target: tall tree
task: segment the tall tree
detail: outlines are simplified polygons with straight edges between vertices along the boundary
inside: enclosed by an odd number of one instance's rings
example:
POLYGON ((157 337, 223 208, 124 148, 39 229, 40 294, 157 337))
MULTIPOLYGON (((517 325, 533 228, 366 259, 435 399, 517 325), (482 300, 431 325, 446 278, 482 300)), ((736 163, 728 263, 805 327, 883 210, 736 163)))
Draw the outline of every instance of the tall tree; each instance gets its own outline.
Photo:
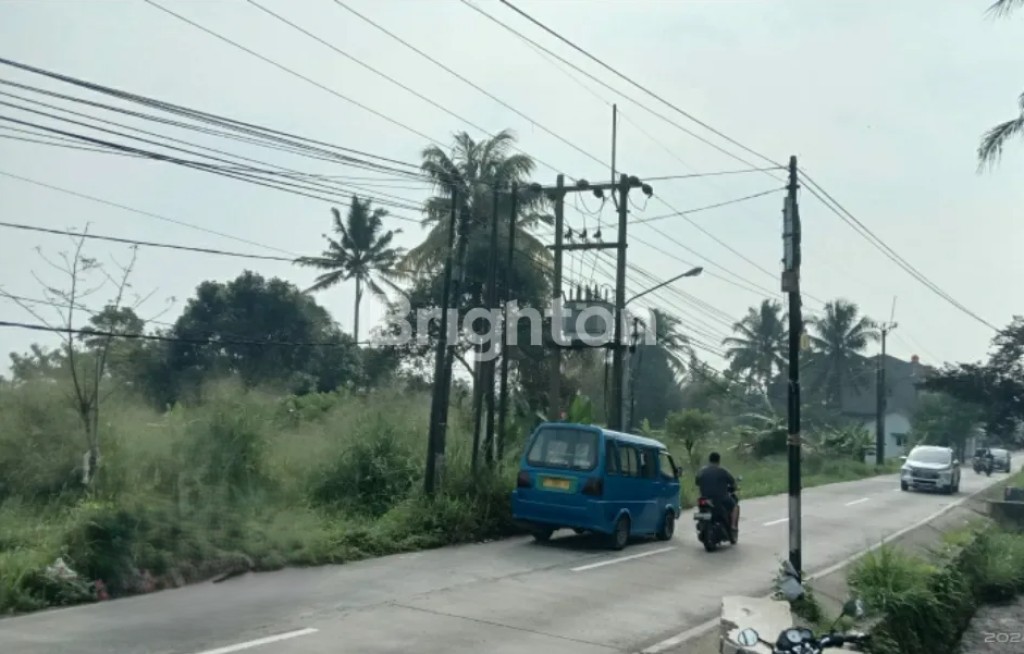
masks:
MULTIPOLYGON (((1024 92, 1018 98, 1018 115, 991 128, 982 137, 977 152, 980 167, 996 163, 1001 156, 1005 143, 1015 136, 1024 136, 1024 92)), ((997 0, 989 9, 989 13, 999 16, 1007 16, 1015 10, 1024 5, 1024 0, 997 0)))
POLYGON ((354 194, 345 221, 335 207, 331 209, 333 217, 333 231, 339 238, 322 235, 329 245, 320 257, 302 257, 295 262, 301 265, 327 271, 318 276, 307 292, 317 291, 330 288, 344 281, 355 280, 355 296, 353 338, 358 343, 360 308, 364 284, 377 297, 386 300, 386 294, 378 279, 395 289, 394 284, 388 278, 395 275, 397 266, 404 253, 401 248, 391 247, 392 240, 401 230, 384 230, 383 220, 388 214, 386 210, 372 207, 371 199, 361 200, 354 194))
POLYGON ((844 391, 863 388, 867 381, 864 375, 866 362, 862 355, 869 342, 877 341, 879 337, 876 323, 867 316, 860 315, 857 304, 841 299, 826 303, 823 315, 808 321, 813 328, 810 338, 817 370, 816 384, 824 391, 826 405, 840 409, 844 391))
POLYGON ((326 310, 292 284, 277 278, 268 279, 247 270, 237 278, 227 283, 208 281, 199 285, 169 334, 178 339, 168 345, 168 365, 185 387, 218 375, 238 375, 246 385, 285 384, 292 392, 331 391, 348 382, 356 382, 360 376, 360 359, 352 338, 341 333, 326 310))
POLYGON ((662 351, 669 366, 676 377, 681 379, 686 375, 688 364, 694 354, 690 341, 681 329, 681 320, 675 316, 657 308, 651 308, 650 311, 655 333, 655 346, 662 351))
POLYGON ((750 307, 746 315, 739 321, 734 324, 732 328, 736 335, 724 339, 722 344, 726 346, 726 355, 733 371, 745 374, 749 382, 767 389, 777 370, 780 375, 785 368, 787 360, 786 352, 788 333, 786 326, 786 315, 777 301, 765 299, 759 307, 750 307))
MULTIPOLYGON (((432 227, 425 240, 404 257, 403 264, 411 268, 426 271, 437 270, 443 263, 448 253, 451 201, 453 191, 457 194, 458 210, 469 243, 485 244, 493 212, 493 192, 495 188, 507 191, 514 181, 524 187, 535 167, 534 159, 525 154, 511 154, 516 139, 509 130, 503 130, 490 139, 476 142, 465 132, 455 134, 455 146, 450 153, 434 145, 423 149, 421 168, 435 183, 435 195, 426 200, 424 224, 432 227)), ((537 213, 545 201, 540 196, 520 197, 517 213, 516 248, 527 256, 547 260, 551 255, 531 231, 540 221, 551 222, 551 217, 537 213)), ((510 197, 507 192, 499 195, 499 224, 506 224, 500 233, 507 234, 510 197)), ((479 281, 467 277, 467 282, 479 281)), ((466 251, 474 251, 472 244, 466 251)))

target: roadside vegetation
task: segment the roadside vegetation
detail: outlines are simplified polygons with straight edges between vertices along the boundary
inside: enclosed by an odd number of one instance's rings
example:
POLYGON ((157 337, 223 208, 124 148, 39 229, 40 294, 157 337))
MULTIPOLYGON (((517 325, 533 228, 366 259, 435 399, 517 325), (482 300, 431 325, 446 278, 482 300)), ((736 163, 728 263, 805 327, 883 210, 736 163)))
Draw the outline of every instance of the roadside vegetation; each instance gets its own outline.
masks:
MULTIPOLYGON (((849 587, 862 598, 878 622, 872 630, 873 641, 870 651, 876 654, 956 654, 961 637, 979 608, 986 605, 1005 604, 1024 593, 1024 528, 1003 527, 981 520, 972 526, 947 533, 940 548, 928 555, 906 551, 889 544, 865 555, 849 573, 849 587)), ((1006 482, 1012 486, 1024 482, 1024 473, 1019 473, 1006 482)))
MULTIPOLYGON (((475 363, 465 315, 498 290, 524 307, 544 307, 550 295, 550 253, 537 229, 551 218, 546 197, 522 197, 513 219, 505 198, 495 205, 490 188, 529 187, 535 162, 514 151, 515 137, 504 132, 480 143, 461 133, 449 153, 432 146, 423 152, 422 171, 434 184, 423 205, 428 229, 421 243, 408 250, 395 246, 387 211, 355 196, 346 215, 334 210, 322 254, 296 260, 297 270, 316 269, 308 289, 246 269, 229 281, 201 281, 172 323, 140 315, 151 292, 137 295, 130 280, 140 253, 137 246, 110 266, 89 255, 87 235, 74 236, 67 251, 43 252, 38 298, 1 294, 59 339, 57 348, 34 345, 28 353, 13 353, 6 378, 0 377, 0 612, 24 611, 145 591, 252 570, 343 562, 403 551, 497 538, 513 533, 508 498, 525 438, 543 416, 553 416, 550 376, 561 374, 561 407, 591 397, 584 422, 605 425, 609 398, 606 352, 596 348, 565 352, 563 369, 554 369, 548 351, 525 336, 503 353, 509 365, 508 428, 491 438, 475 438, 485 389, 493 380, 493 368, 475 363), (461 270, 445 456, 439 492, 428 498, 422 490, 438 324, 408 344, 366 346, 360 334, 389 335, 393 326, 359 326, 364 291, 387 303, 392 318, 417 323, 412 312, 450 304, 442 293, 453 185, 463 221, 454 240, 461 270), (488 289, 491 224, 499 224, 499 253, 511 226, 523 255, 511 260, 506 289, 488 289), (349 282, 356 286, 352 334, 344 332, 315 296, 349 282)), ((632 427, 667 442, 686 471, 682 492, 687 506, 693 503, 692 475, 714 449, 741 481, 741 498, 786 491, 786 316, 779 302, 768 299, 751 308, 721 335, 726 364, 717 370, 701 357, 710 350, 683 332, 681 321, 659 306, 647 305, 657 343, 641 342, 629 362, 632 427)), ((851 416, 842 398, 873 394, 873 365, 866 350, 877 337, 877 326, 855 303, 839 298, 807 322, 809 349, 802 357, 804 487, 894 471, 864 463, 874 443, 861 415, 851 416)), ((917 441, 962 443, 966 433, 949 427, 948 397, 980 405, 976 383, 989 369, 964 368, 942 372, 935 402, 926 403, 917 441)), ((973 418, 1000 427, 1014 418, 1015 376, 997 408, 987 407, 973 418)), ((1024 322, 1016 321, 1000 338, 1011 345, 1024 341, 1024 322)), ((660 290, 649 297, 671 306, 672 298, 660 290)))

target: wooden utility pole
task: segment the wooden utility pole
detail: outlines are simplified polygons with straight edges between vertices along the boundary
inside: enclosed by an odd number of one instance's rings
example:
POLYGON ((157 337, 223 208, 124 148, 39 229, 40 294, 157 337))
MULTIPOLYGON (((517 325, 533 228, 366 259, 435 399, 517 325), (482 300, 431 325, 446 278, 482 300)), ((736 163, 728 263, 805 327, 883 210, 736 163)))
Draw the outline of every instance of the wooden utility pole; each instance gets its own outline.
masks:
POLYGON ((451 190, 451 204, 449 226, 448 253, 446 257, 442 289, 440 327, 435 357, 434 384, 431 409, 424 483, 425 492, 429 495, 434 493, 436 486, 440 460, 443 456, 444 432, 446 428, 446 410, 447 394, 444 387, 447 378, 446 365, 448 345, 447 339, 448 325, 448 309, 450 304, 456 236, 458 229, 458 190, 453 186, 451 190))
POLYGON ((880 330, 881 342, 881 353, 879 357, 876 372, 876 436, 875 440, 876 458, 876 466, 884 465, 886 444, 885 423, 885 417, 887 410, 887 396, 885 363, 886 353, 886 342, 888 333, 898 325, 891 322, 882 325, 880 330))
POLYGON ((797 194, 799 186, 796 156, 791 156, 789 163, 789 178, 784 209, 784 270, 782 276, 782 291, 788 294, 788 411, 788 446, 789 538, 789 561, 798 574, 802 576, 801 475, 801 407, 799 373, 799 356, 803 330, 800 289, 801 231, 797 194))

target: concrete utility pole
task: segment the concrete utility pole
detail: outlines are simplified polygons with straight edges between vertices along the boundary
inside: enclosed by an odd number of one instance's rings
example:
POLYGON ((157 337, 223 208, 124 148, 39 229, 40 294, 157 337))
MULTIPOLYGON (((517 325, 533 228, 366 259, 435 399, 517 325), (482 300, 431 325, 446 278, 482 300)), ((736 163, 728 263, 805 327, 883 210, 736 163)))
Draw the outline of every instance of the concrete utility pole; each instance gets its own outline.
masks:
POLYGON ((882 325, 880 329, 881 341, 881 351, 876 370, 876 451, 876 465, 884 465, 886 440, 885 433, 885 418, 887 407, 887 396, 885 366, 887 334, 898 325, 891 322, 882 325))
MULTIPOLYGON (((615 184, 591 184, 584 180, 579 180, 574 187, 565 187, 563 174, 558 176, 556 186, 546 188, 535 186, 533 190, 547 194, 555 202, 556 242, 551 248, 555 254, 555 283, 552 296, 555 303, 553 321, 558 323, 562 298, 562 252, 572 250, 615 249, 617 253, 614 338, 612 345, 613 352, 611 418, 609 422, 612 429, 621 430, 623 426, 625 374, 624 361, 623 326, 625 299, 626 243, 628 211, 628 192, 634 188, 641 188, 649 197, 653 192, 650 186, 641 182, 637 177, 622 174, 615 184), (615 243, 577 243, 563 244, 562 239, 564 226, 562 216, 565 193, 592 191, 598 198, 604 198, 604 192, 618 190, 618 236, 615 243)), ((552 324, 554 346, 559 366, 553 373, 559 380, 551 380, 552 395, 550 399, 552 420, 560 420, 561 410, 560 397, 554 397, 555 384, 560 389, 560 350, 565 347, 573 348, 577 344, 563 344, 562 339, 562 324, 552 324)))
POLYGON ((789 561, 802 578, 801 477, 801 439, 799 358, 803 329, 800 288, 801 232, 797 195, 799 186, 796 156, 791 156, 789 163, 789 178, 784 208, 784 270, 782 276, 782 290, 788 294, 788 348, 789 352, 788 371, 788 465, 789 507, 789 561))
MULTIPOLYGON (((552 334, 561 334, 561 324, 554 324, 561 320, 563 304, 562 274, 563 264, 564 212, 565 187, 563 174, 559 174, 556 179, 556 184, 554 192, 555 230, 554 261, 554 278, 552 290, 552 334)), ((556 338, 553 356, 553 373, 549 381, 549 420, 561 420, 561 368, 562 360, 560 339, 556 338)))
POLYGON ((506 260, 503 275, 503 309, 502 346, 500 368, 499 412, 497 442, 497 457, 499 461, 503 461, 508 409, 508 375, 510 331, 516 325, 510 325, 510 316, 509 307, 512 297, 510 286, 515 248, 515 241, 517 210, 519 191, 519 185, 513 182, 511 190, 509 229, 506 260))

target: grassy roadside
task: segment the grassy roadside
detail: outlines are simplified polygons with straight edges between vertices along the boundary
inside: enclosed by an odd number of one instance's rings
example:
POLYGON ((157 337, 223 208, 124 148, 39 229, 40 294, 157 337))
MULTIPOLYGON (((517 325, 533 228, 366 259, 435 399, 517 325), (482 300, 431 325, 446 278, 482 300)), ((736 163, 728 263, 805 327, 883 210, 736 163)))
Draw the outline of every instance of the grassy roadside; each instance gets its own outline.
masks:
MULTIPOLYGON (((20 612, 166 588, 241 571, 342 563, 377 556, 504 537, 516 533, 510 519, 508 493, 514 487, 515 462, 523 443, 512 442, 506 464, 474 476, 469 473, 470 420, 463 406, 452 407, 444 488, 433 499, 422 496, 422 459, 429 405, 427 395, 384 390, 358 396, 344 393, 298 398, 243 391, 232 384, 209 388, 200 405, 156 413, 127 398, 113 396, 102 416, 105 438, 98 484, 88 492, 74 484, 82 456, 82 444, 66 435, 77 433, 76 416, 66 410, 61 389, 48 384, 26 385, 0 394, 0 613, 20 612), (59 558, 78 575, 66 578, 48 568, 59 558)), ((741 493, 746 498, 786 491, 786 459, 733 459, 726 453, 728 467, 743 478, 741 493)), ((805 486, 863 478, 880 472, 860 462, 805 457, 805 486)), ((684 484, 684 501, 693 502, 692 482, 684 484)))
MULTIPOLYGON (((865 555, 849 573, 848 584, 868 605, 880 619, 872 633, 874 642, 869 650, 876 654, 953 654, 958 651, 961 636, 980 606, 1006 602, 1024 592, 1024 533, 1006 530, 990 523, 985 524, 944 534, 942 547, 929 556, 911 553, 894 546, 886 546, 865 555)), ((1018 472, 982 494, 986 497, 999 498, 1005 485, 1024 485, 1024 472, 1018 472)))

